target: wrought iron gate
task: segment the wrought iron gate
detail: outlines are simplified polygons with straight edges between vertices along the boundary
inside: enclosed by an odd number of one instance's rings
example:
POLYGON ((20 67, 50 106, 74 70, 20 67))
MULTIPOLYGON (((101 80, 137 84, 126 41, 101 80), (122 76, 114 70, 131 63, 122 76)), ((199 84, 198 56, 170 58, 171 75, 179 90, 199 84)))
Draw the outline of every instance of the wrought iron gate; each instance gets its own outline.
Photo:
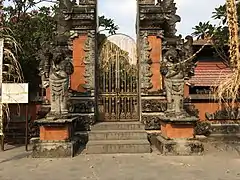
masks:
POLYGON ((98 103, 99 121, 138 121, 138 76, 137 59, 136 44, 134 40, 127 36, 122 34, 117 34, 108 37, 104 42, 101 47, 99 56, 98 89, 98 103))

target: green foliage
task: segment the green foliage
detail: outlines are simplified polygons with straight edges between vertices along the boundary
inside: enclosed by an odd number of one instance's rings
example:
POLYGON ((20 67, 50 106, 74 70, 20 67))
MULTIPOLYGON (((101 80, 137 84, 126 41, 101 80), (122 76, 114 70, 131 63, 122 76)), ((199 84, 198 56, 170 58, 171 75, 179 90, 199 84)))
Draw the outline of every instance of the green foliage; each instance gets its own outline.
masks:
MULTIPOLYGON (((56 22, 54 18, 55 12, 56 14, 57 4, 52 2, 52 6, 48 7, 44 6, 42 7, 38 7, 39 3, 45 0, 12 0, 8 6, 3 8, 3 23, 2 23, 5 28, 11 29, 11 35, 15 40, 21 47, 21 51, 18 52, 18 56, 17 58, 22 68, 25 81, 30 83, 30 92, 37 91, 41 82, 38 74, 39 60, 37 57, 39 51, 43 45, 44 42, 50 42, 53 40, 56 28, 56 22)), ((103 16, 99 16, 99 24, 103 29, 104 31, 108 31, 108 33, 113 34, 118 30, 118 26, 114 24, 114 21, 103 16)))
MULTIPOLYGON (((196 39, 202 39, 211 37, 215 49, 219 57, 220 56, 222 59, 227 60, 228 60, 228 55, 225 54, 226 50, 224 50, 224 49, 228 42, 229 36, 229 32, 227 22, 226 5, 222 5, 218 7, 217 7, 212 14, 212 20, 220 22, 217 24, 213 24, 208 21, 209 22, 201 22, 193 28, 194 31, 192 35, 196 37, 198 38, 196 39)), ((239 0, 237 5, 238 19, 238 25, 240 25, 240 4, 239 0)))
POLYGON ((18 60, 22 68, 25 81, 30 83, 30 87, 31 91, 37 90, 40 79, 38 75, 38 69, 39 62, 37 58, 37 53, 41 46, 42 42, 47 41, 51 41, 55 27, 55 23, 53 18, 55 6, 51 7, 43 7, 37 8, 36 6, 39 1, 29 0, 31 1, 19 0, 14 0, 12 4, 6 7, 4 7, 3 24, 4 27, 11 29, 14 38, 20 45, 22 50, 18 54, 18 60))
POLYGON ((116 32, 119 28, 116 24, 115 26, 114 20, 109 18, 107 18, 104 16, 99 16, 99 26, 103 28, 103 29, 100 30, 99 33, 106 31, 111 35, 114 34, 116 34, 116 32))
MULTIPOLYGON (((213 37, 214 40, 217 40, 218 43, 226 43, 228 39, 228 31, 227 22, 226 5, 222 5, 214 9, 216 10, 211 14, 213 14, 211 18, 213 18, 211 19, 219 22, 219 24, 217 25, 212 24, 208 21, 209 22, 201 22, 193 28, 194 32, 193 35, 199 39, 202 38, 214 36, 213 37)), ((239 1, 237 6, 238 16, 238 24, 240 24, 240 3, 239 1)))

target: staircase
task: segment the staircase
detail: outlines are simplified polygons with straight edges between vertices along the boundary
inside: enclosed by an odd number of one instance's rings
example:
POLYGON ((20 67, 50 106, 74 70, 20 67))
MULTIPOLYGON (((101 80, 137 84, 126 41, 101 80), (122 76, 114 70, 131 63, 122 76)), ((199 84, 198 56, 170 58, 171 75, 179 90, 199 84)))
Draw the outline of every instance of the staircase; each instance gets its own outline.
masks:
POLYGON ((97 124, 93 126, 90 133, 89 134, 89 140, 86 147, 86 153, 89 154, 102 154, 123 153, 150 153, 150 145, 147 138, 147 134, 144 129, 144 125, 139 122, 103 122, 97 124))

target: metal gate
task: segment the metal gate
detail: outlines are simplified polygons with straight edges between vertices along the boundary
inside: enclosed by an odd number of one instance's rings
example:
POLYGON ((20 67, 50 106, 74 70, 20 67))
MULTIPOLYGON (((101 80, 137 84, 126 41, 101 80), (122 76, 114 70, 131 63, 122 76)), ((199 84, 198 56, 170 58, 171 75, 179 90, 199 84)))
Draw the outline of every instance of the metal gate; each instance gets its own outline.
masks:
POLYGON ((118 34, 107 37, 101 47, 99 57, 98 88, 98 103, 99 121, 138 121, 138 77, 137 58, 136 45, 135 41, 131 38, 125 35, 121 34, 118 34))

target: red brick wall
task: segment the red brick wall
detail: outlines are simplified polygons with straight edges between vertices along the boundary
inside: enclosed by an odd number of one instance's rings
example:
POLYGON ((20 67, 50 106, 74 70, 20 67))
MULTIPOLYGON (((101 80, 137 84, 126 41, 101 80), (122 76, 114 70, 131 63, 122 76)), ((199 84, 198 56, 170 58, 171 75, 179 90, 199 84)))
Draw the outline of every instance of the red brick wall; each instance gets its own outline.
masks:
POLYGON ((161 89, 162 89, 162 77, 160 73, 160 66, 161 50, 162 46, 161 45, 162 42, 160 38, 158 38, 155 36, 148 36, 148 39, 150 47, 152 48, 150 56, 152 61, 151 70, 153 74, 152 78, 151 78, 153 86, 154 87, 150 90, 153 91, 157 91, 161 89))
POLYGON ((85 54, 84 48, 85 42, 87 38, 87 35, 83 35, 73 40, 73 58, 74 72, 71 76, 71 89, 80 92, 85 92, 85 89, 81 86, 85 84, 84 71, 85 73, 85 66, 84 62, 85 54))
POLYGON ((70 135, 69 132, 69 128, 66 124, 66 126, 58 127, 60 126, 56 127, 52 127, 42 126, 40 128, 40 140, 68 140, 70 135))

